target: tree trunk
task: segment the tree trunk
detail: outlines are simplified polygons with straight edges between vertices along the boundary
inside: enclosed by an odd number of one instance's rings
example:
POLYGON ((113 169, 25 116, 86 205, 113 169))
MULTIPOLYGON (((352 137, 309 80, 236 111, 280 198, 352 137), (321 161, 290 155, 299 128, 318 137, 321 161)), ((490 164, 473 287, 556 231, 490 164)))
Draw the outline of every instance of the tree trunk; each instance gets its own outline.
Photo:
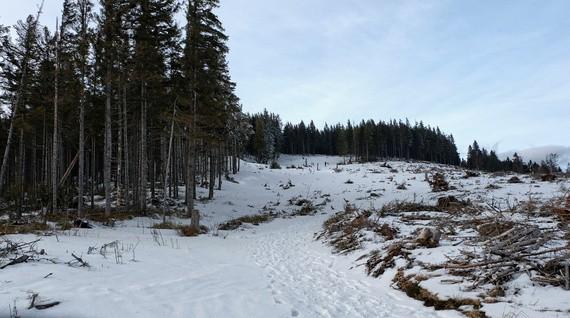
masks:
POLYGON ((21 127, 20 131, 19 150, 19 186, 19 194, 18 215, 18 219, 21 219, 24 207, 24 184, 25 176, 24 178, 25 170, 25 159, 24 136, 24 131, 21 127))
POLYGON ((186 195, 187 215, 191 216, 194 208, 195 186, 195 173, 194 158, 195 154, 194 151, 195 147, 193 145, 193 139, 188 140, 187 155, 187 166, 186 173, 187 171, 186 190, 186 195))
MULTIPOLYGON (((168 147, 168 151, 164 172, 164 181, 163 188, 164 186, 163 192, 164 190, 163 200, 166 201, 166 197, 168 192, 167 186, 168 187, 170 180, 170 171, 172 156, 173 147, 174 131, 174 127, 176 115, 176 101, 175 101, 173 109, 173 114, 171 124, 170 134, 168 147)), ((163 203, 166 205, 166 202, 163 203)))
POLYGON ((143 81, 141 84, 141 111, 140 134, 140 154, 139 161, 140 159, 139 188, 139 208, 140 212, 145 212, 146 208, 146 198, 147 176, 147 157, 146 124, 146 112, 147 104, 146 97, 145 84, 143 81))
MULTIPOLYGON (((85 95, 84 88, 82 88, 81 93, 80 107, 79 116, 79 146, 78 179, 78 198, 77 196, 78 218, 84 218, 83 204, 84 192, 84 183, 85 161, 85 118, 85 95)), ((83 79, 83 84, 86 81, 83 79)))
POLYGON ((111 97, 112 92, 111 81, 111 65, 109 61, 107 61, 106 88, 105 118, 105 130, 104 153, 104 176, 105 198, 105 216, 108 217, 111 215, 111 168, 112 146, 111 116, 111 97))
POLYGON ((218 161, 217 167, 218 177, 218 190, 221 191, 222 187, 222 178, 224 163, 224 156, 222 147, 221 146, 218 150, 218 157, 217 161, 218 161))
POLYGON ((117 207, 124 206, 123 183, 123 132, 122 107, 122 103, 117 103, 118 114, 119 122, 117 141, 117 157, 116 192, 116 203, 117 207))
POLYGON ((125 196, 126 198, 126 202, 129 206, 131 201, 130 190, 130 167, 129 152, 128 129, 127 104, 127 91, 126 84, 123 88, 123 110, 122 108, 123 116, 123 121, 124 119, 123 126, 124 154, 125 170, 124 181, 126 192, 125 196))
POLYGON ((213 153, 213 150, 210 149, 209 160, 209 176, 208 180, 209 190, 208 199, 211 200, 214 198, 214 192, 215 182, 216 174, 215 176, 216 168, 215 157, 213 153))
POLYGON ((91 164, 90 162, 91 168, 91 180, 90 184, 91 188, 91 208, 93 211, 94 207, 95 187, 96 160, 95 159, 95 139, 91 137, 91 154, 90 159, 91 157, 91 164))
POLYGON ((52 169, 51 173, 52 189, 52 212, 57 212, 57 200, 58 180, 57 176, 58 160, 58 152, 59 148, 58 141, 59 141, 58 134, 58 88, 59 66, 59 34, 56 34, 56 45, 55 54, 56 58, 55 65, 54 97, 54 106, 53 129, 53 133, 52 160, 52 169))

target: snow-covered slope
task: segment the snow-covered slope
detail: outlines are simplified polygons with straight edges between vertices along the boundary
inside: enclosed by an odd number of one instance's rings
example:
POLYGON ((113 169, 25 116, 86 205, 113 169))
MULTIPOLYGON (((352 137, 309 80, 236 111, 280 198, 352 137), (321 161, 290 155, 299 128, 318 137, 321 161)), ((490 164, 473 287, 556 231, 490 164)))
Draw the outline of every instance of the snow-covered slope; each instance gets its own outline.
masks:
MULTIPOLYGON (((342 209, 347 200, 360 208, 377 207, 394 200, 434 202, 437 198, 425 181, 421 169, 451 169, 443 166, 421 163, 389 162, 395 170, 381 167, 379 163, 347 165, 333 170, 343 158, 319 156, 304 158, 296 156, 283 156, 280 161, 283 169, 272 170, 263 165, 242 162, 242 171, 235 177, 239 183, 225 182, 213 201, 198 203, 204 223, 212 228, 223 222, 240 216, 269 212, 288 215, 300 208, 287 202, 292 198, 301 197, 310 199, 321 208, 316 215, 279 218, 269 223, 258 226, 248 225, 238 231, 212 231, 207 235, 194 238, 179 237, 171 230, 152 231, 148 226, 159 221, 151 218, 137 218, 119 223, 114 229, 100 226, 94 229, 73 230, 41 238, 37 248, 45 249, 46 255, 41 262, 10 266, 0 271, 0 317, 9 317, 11 308, 15 306, 22 317, 461 317, 456 311, 436 311, 390 287, 391 277, 369 278, 355 260, 355 255, 332 255, 330 247, 314 239, 328 216, 342 209), (59 305, 45 310, 27 309, 32 294, 38 294, 38 301, 62 301, 59 305), (72 253, 89 263, 90 268, 66 265, 74 259, 72 253), (105 250, 100 254, 100 247, 110 242, 118 242, 105 250), (398 190, 397 185, 405 184, 408 190, 398 190)), ((547 197, 559 192, 561 183, 540 183, 537 191, 529 182, 506 186, 493 192, 493 196, 521 201, 531 190, 539 197, 547 197)), ((486 175, 474 179, 453 180, 457 195, 474 197, 485 195, 485 187, 491 183, 504 182, 506 177, 493 178, 486 175)), ((38 239, 31 235, 11 235, 9 239, 22 242, 38 239)), ((513 312, 518 306, 514 304, 503 304, 505 313, 513 312)), ((497 308, 491 313, 493 317, 502 317, 497 308)), ((188 222, 180 219, 172 219, 176 222, 188 222)), ((568 293, 557 288, 556 293, 568 293)))

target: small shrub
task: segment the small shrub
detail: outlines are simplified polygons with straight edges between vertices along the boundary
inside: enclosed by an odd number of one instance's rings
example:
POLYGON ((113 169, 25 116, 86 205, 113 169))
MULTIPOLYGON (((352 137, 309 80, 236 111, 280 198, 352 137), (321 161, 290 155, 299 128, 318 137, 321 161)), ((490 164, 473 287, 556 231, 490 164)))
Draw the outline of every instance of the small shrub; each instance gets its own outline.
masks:
POLYGON ((270 165, 270 169, 282 169, 280 165, 277 161, 272 161, 270 165))
POLYGON ((311 215, 315 214, 317 210, 313 204, 311 203, 313 202, 309 202, 305 204, 295 213, 298 215, 304 216, 311 215))
POLYGON ((519 184, 524 182, 519 178, 516 176, 514 176, 510 178, 507 182, 513 184, 519 184))

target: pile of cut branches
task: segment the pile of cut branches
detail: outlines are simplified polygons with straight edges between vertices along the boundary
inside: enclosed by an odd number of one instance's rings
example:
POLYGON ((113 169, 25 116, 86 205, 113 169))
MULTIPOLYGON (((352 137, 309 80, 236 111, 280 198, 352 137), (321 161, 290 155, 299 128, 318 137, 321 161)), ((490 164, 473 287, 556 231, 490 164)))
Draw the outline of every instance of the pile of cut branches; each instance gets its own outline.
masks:
POLYGON ((551 277, 545 278, 545 275, 552 276, 552 273, 548 273, 543 270, 547 262, 567 258, 568 246, 552 247, 552 241, 555 237, 552 230, 542 230, 537 225, 522 224, 508 224, 508 226, 497 226, 499 233, 480 228, 480 234, 486 239, 480 243, 480 248, 461 251, 461 256, 450 260, 442 266, 452 274, 468 278, 473 283, 472 288, 476 288, 486 284, 500 285, 513 279, 515 275, 525 273, 531 276, 533 280, 546 282, 552 279, 560 282, 560 277, 551 277))
POLYGON ((367 232, 382 237, 386 241, 394 240, 398 235, 399 231, 388 224, 380 222, 381 217, 378 214, 368 210, 360 210, 347 203, 344 210, 337 213, 326 221, 323 226, 323 231, 318 235, 317 239, 323 239, 331 245, 336 253, 345 254, 360 249, 364 240, 366 240, 367 232))

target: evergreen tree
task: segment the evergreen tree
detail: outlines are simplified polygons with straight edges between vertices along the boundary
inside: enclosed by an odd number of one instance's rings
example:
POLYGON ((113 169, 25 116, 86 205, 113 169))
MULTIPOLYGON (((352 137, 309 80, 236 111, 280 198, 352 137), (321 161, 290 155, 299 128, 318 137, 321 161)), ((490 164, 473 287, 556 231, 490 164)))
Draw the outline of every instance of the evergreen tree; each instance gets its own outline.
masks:
MULTIPOLYGON (((17 123, 20 118, 20 108, 25 107, 25 103, 26 95, 29 91, 31 74, 34 60, 37 56, 38 28, 38 22, 42 8, 40 8, 36 17, 29 16, 25 22, 19 22, 15 29, 17 36, 16 44, 12 43, 7 36, 3 35, 2 42, 3 59, 2 70, 2 88, 4 95, 2 98, 4 104, 9 104, 11 107, 11 115, 3 157, 0 169, 0 194, 2 193, 8 166, 8 161, 17 123)), ((7 30, 2 28, 4 34, 7 30)))

